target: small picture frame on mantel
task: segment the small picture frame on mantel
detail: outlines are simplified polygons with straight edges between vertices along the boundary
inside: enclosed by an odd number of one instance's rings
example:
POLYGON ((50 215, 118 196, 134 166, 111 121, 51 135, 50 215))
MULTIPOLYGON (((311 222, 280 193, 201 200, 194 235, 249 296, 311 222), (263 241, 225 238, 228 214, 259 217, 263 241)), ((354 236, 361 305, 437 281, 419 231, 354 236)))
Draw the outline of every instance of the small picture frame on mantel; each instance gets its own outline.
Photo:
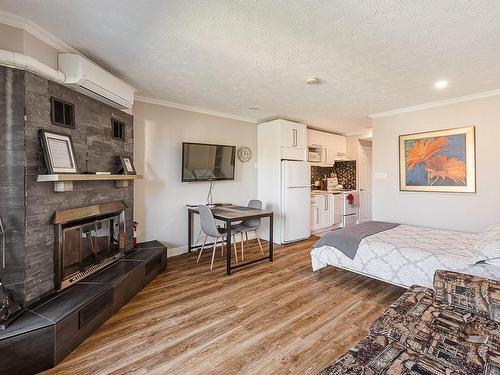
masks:
POLYGON ((132 159, 131 157, 125 156, 120 156, 121 167, 120 172, 121 174, 130 175, 136 175, 136 171, 133 164, 132 159))
POLYGON ((78 170, 76 164, 74 148, 71 136, 63 134, 51 132, 41 129, 39 133, 40 138, 46 164, 49 174, 77 174, 78 170))

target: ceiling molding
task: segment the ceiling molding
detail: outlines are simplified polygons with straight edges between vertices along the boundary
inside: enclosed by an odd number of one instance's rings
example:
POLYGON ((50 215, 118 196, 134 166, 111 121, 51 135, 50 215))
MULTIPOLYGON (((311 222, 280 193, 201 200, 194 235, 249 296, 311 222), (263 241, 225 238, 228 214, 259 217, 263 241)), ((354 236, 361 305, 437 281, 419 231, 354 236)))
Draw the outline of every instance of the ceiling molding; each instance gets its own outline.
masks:
POLYGON ((60 52, 81 54, 81 53, 62 40, 57 37, 56 36, 27 18, 3 11, 0 10, 0 23, 4 24, 21 29, 31 34, 45 43, 56 49, 60 52))
POLYGON ((451 104, 459 103, 477 99, 500 95, 500 89, 488 91, 469 95, 447 99, 439 101, 427 103, 409 107, 373 114, 368 115, 369 118, 373 119, 395 115, 410 112, 443 106, 451 104))
POLYGON ((373 129, 368 129, 370 130, 364 130, 356 132, 343 134, 343 135, 347 137, 352 136, 372 136, 373 134, 373 129))
POLYGON ((151 104, 172 108, 184 110, 199 113, 231 119, 241 121, 257 124, 258 120, 252 118, 224 113, 202 108, 181 104, 163 100, 148 97, 140 96, 135 96, 135 101, 151 104))

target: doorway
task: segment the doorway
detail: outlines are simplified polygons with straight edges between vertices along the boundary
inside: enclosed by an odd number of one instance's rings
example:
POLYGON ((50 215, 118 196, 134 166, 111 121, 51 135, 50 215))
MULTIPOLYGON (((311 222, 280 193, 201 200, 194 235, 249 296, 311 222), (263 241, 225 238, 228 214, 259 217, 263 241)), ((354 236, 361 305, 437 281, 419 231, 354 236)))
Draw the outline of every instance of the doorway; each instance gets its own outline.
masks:
POLYGON ((359 155, 359 186, 360 208, 360 221, 367 221, 372 220, 372 149, 371 142, 360 140, 359 155))

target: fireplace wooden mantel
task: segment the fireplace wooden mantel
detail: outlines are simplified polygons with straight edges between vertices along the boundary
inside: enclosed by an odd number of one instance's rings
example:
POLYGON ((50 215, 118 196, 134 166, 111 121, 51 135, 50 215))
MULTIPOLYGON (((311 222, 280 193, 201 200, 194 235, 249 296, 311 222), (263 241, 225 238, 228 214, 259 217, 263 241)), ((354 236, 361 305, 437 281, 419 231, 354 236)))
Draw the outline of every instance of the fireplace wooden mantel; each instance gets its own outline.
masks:
POLYGON ((48 175, 38 175, 37 182, 53 182, 54 186, 54 192, 65 192, 73 190, 73 181, 115 181, 116 188, 121 188, 128 187, 130 180, 136 180, 143 179, 143 175, 134 175, 112 174, 105 175, 89 174, 52 174, 48 175))

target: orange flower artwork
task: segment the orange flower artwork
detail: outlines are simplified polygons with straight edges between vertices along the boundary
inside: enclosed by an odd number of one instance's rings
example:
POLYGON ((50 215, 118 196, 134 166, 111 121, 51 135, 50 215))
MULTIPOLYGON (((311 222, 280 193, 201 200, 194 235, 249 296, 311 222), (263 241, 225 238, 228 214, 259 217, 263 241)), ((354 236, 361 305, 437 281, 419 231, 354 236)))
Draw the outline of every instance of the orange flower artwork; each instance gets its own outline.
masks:
POLYGON ((408 169, 411 170, 416 166, 421 163, 426 163, 435 153, 446 150, 446 142, 448 142, 448 137, 438 137, 440 138, 435 138, 419 139, 415 140, 407 152, 407 156, 406 163, 408 169))
POLYGON ((471 127, 458 128, 402 135, 399 136, 400 174, 400 191, 453 192, 476 192, 475 173, 475 128, 471 127))
POLYGON ((450 158, 445 155, 440 155, 430 158, 428 161, 425 168, 428 173, 428 177, 430 180, 430 184, 432 185, 440 179, 444 179, 449 178, 457 184, 465 184, 466 176, 466 167, 464 162, 459 160, 455 157, 450 157, 450 158))

